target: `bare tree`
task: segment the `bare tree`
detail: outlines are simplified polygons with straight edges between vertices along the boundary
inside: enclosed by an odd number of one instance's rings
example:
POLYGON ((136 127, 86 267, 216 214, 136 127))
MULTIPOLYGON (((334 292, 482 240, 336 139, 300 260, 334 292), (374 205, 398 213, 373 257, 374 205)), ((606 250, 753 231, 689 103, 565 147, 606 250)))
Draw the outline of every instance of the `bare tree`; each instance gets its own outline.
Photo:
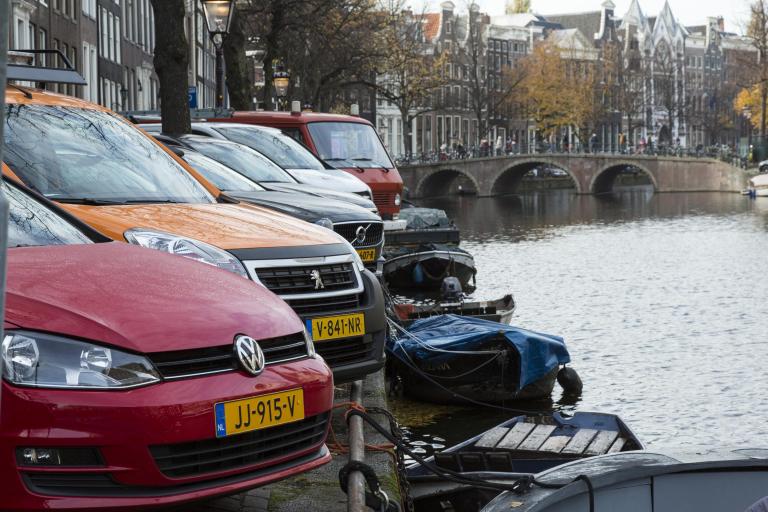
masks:
POLYGON ((760 99, 760 125, 759 123, 761 141, 765 142, 767 120, 766 115, 768 107, 768 0, 754 0, 750 7, 751 16, 747 30, 747 36, 758 53, 757 75, 760 99))
POLYGON ((150 0, 154 11, 155 19, 163 21, 155 23, 155 47, 154 66, 159 79, 159 91, 161 103, 162 128, 165 133, 190 133, 191 125, 187 91, 189 58, 188 53, 188 42, 186 38, 184 29, 185 9, 185 0, 150 0))

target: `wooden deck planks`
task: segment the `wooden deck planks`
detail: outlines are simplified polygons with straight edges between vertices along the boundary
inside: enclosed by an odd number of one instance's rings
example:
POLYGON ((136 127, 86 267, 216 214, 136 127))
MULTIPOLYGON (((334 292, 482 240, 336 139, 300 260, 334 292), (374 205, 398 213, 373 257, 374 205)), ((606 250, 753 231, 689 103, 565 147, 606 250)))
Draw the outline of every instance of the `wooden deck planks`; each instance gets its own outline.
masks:
POLYGON ((601 455, 606 453, 618 436, 618 431, 600 431, 595 437, 584 452, 585 455, 601 455))
POLYGON ((556 428, 554 425, 537 425, 536 427, 517 448, 521 450, 538 450, 556 428))
POLYGON ((533 423, 525 423, 521 422, 514 425, 514 426, 497 445, 497 448, 510 449, 516 449, 518 446, 537 425, 533 423))
POLYGON ((571 439, 567 446, 560 453, 573 454, 582 454, 594 437, 597 435, 598 431, 594 429, 580 429, 571 439))
POLYGON ((542 451, 555 453, 559 453, 568 443, 572 438, 569 436, 550 436, 546 441, 540 448, 542 451))
POLYGON ((484 434, 475 444, 476 447, 485 448, 495 448, 499 441, 508 433, 510 429, 503 427, 495 427, 484 434))
POLYGON ((612 444, 607 453, 613 453, 620 452, 625 444, 627 440, 622 437, 617 438, 613 444, 612 444))

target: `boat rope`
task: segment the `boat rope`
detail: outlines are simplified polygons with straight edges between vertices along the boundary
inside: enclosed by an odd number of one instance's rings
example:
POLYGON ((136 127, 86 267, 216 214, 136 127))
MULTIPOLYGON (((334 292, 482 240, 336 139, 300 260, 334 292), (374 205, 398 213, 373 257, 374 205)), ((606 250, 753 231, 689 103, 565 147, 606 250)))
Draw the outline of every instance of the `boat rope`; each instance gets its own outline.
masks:
POLYGON ((360 472, 364 477, 369 490, 365 492, 365 502, 366 506, 374 510, 382 512, 400 512, 400 508, 396 502, 390 500, 388 496, 382 489, 378 478, 373 469, 368 465, 359 461, 349 461, 339 470, 339 482, 342 490, 346 493, 348 488, 349 478, 350 473, 354 471, 360 472))
MULTIPOLYGON (((390 319, 387 319, 391 329, 398 331, 413 341, 426 350, 433 352, 452 354, 477 355, 488 354, 497 356, 506 351, 494 350, 489 350, 467 351, 442 349, 431 346, 409 331, 390 319)), ((399 344, 399 339, 395 342, 399 344)))
POLYGON ((540 415, 543 411, 537 410, 514 408, 475 400, 459 393, 443 385, 424 372, 409 360, 402 357, 396 352, 390 351, 391 354, 415 372, 431 383, 448 393, 455 398, 474 405, 495 409, 502 411, 510 412, 528 415, 540 415))

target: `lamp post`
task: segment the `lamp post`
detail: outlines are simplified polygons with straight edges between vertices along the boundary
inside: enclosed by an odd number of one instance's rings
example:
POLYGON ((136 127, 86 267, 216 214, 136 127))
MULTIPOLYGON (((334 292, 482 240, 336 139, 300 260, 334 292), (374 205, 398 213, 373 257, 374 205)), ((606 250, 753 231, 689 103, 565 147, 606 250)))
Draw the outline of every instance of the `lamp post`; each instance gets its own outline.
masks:
POLYGON ((278 65, 276 70, 274 71, 272 79, 277 99, 278 111, 284 110, 284 103, 287 96, 290 82, 290 72, 284 69, 283 65, 278 65))
POLYGON ((224 105, 224 84, 223 39, 229 32, 234 8, 235 0, 201 0, 210 37, 214 45, 216 52, 215 71, 216 93, 216 100, 215 104, 216 108, 222 108, 224 105))

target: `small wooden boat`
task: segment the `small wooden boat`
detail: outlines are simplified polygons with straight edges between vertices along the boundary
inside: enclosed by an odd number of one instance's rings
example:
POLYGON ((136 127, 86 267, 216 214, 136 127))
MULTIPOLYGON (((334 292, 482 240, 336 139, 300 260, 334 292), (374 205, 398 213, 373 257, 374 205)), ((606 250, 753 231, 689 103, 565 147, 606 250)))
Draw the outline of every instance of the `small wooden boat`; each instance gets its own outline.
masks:
POLYGON ((511 401, 545 399, 551 396, 560 367, 570 361, 570 356, 562 338, 476 318, 448 314, 417 320, 407 329, 399 328, 399 337, 388 340, 386 348, 388 355, 387 376, 393 384, 390 389, 401 389, 405 395, 427 402, 468 404, 472 402, 495 403, 511 401))
POLYGON ((510 323, 516 307, 513 295, 508 294, 501 298, 490 301, 465 301, 461 299, 448 301, 442 301, 429 304, 421 304, 399 303, 394 304, 394 310, 400 323, 407 328, 416 320, 444 314, 451 314, 472 317, 506 324, 510 323))
POLYGON ((621 511, 644 512, 681 511, 712 512, 762 512, 768 508, 768 449, 745 449, 713 451, 708 453, 667 454, 643 451, 627 453, 610 453, 606 455, 572 462, 538 473, 534 478, 552 489, 535 485, 524 495, 508 492, 500 495, 481 510, 485 512, 497 512, 513 510, 517 512, 560 512, 621 511))
MULTIPOLYGON (((510 483, 516 479, 573 461, 608 453, 626 452, 643 449, 642 443, 619 417, 611 414, 579 412, 568 418, 557 412, 551 415, 518 416, 468 440, 434 455, 426 460, 442 468, 454 471, 473 478, 510 483)), ((435 475, 423 467, 414 463, 406 470, 412 498, 419 512, 444 511, 449 503, 457 511, 475 512, 496 497, 499 492, 454 482, 435 475)), ((507 507, 493 510, 518 510, 507 503, 507 507)), ((604 510, 624 510, 610 507, 604 510)))
POLYGON ((457 277, 463 289, 467 287, 471 280, 474 284, 476 270, 473 256, 466 251, 456 246, 433 244, 422 244, 415 248, 407 247, 400 247, 385 249, 385 262, 383 266, 384 279, 391 289, 422 289, 439 290, 445 277, 457 277))

